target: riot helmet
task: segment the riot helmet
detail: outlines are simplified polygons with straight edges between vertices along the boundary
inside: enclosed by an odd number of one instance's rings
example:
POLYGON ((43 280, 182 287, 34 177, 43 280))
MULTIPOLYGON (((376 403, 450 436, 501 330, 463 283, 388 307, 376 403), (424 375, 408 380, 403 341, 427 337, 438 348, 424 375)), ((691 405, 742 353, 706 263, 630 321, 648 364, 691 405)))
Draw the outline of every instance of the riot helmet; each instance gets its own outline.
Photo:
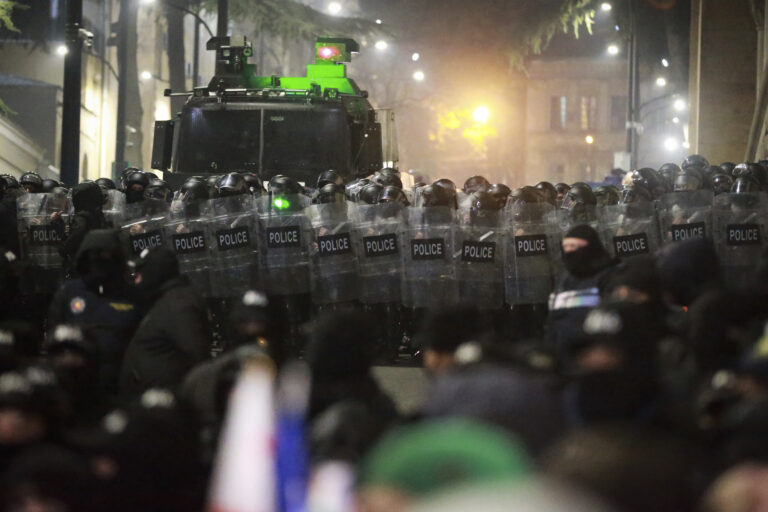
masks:
POLYGON ((31 193, 38 193, 42 192, 43 186, 43 180, 37 173, 29 172, 25 173, 20 177, 19 182, 21 186, 26 192, 31 193))
POLYGON ((60 186, 59 182, 53 179, 43 179, 42 182, 41 191, 45 193, 52 192, 54 188, 58 187, 60 186))
POLYGON ((227 197, 240 195, 249 193, 249 188, 244 177, 237 173, 228 173, 219 180, 217 184, 217 197, 227 197))
POLYGON ((452 208, 458 208, 457 193, 455 184, 452 180, 446 178, 438 179, 432 184, 445 190, 452 198, 452 208))
POLYGON ((470 219, 473 224, 478 223, 485 221, 497 219, 496 213, 499 210, 498 203, 492 195, 485 191, 477 191, 471 195, 470 210, 470 219))
POLYGON ((269 191, 274 195, 297 195, 303 193, 303 189, 297 181, 290 177, 283 175, 276 175, 269 180, 269 191))
POLYGON ((755 194, 761 192, 761 187, 759 183, 753 177, 748 175, 740 176, 734 181, 731 189, 731 193, 738 194, 755 194))
POLYGON ((361 188, 357 194, 357 201, 361 203, 370 205, 377 204, 379 200, 379 197, 384 187, 376 183, 369 183, 361 188))
POLYGON ((680 166, 674 163, 664 163, 658 170, 658 174, 666 181, 666 190, 672 190, 676 176, 681 170, 680 166))
POLYGON ((468 195, 478 191, 487 191, 490 186, 490 184, 486 178, 482 176, 477 175, 469 178, 465 181, 463 188, 463 192, 468 195))
POLYGON ((556 206, 560 206, 565 196, 570 189, 570 186, 565 183, 561 182, 554 185, 556 192, 556 206))
POLYGON ((324 186, 330 183, 338 185, 344 185, 344 181, 342 177, 333 169, 328 169, 330 170, 323 171, 318 177, 316 185, 318 190, 324 186))
POLYGON ((596 198, 591 188, 587 184, 580 182, 573 184, 564 199, 561 208, 571 211, 581 210, 585 207, 596 206, 597 202, 596 198))
POLYGON ((126 167, 121 173, 120 181, 121 189, 126 190, 127 186, 127 180, 130 175, 135 172, 143 172, 142 170, 136 167, 126 167))
POLYGON ((545 181, 541 181, 534 186, 539 192, 545 202, 556 206, 557 198, 557 192, 554 186, 549 182, 545 181))
POLYGON ((682 170, 686 170, 691 168, 695 168, 700 172, 709 166, 709 161, 702 156, 697 154, 693 154, 685 158, 681 166, 682 170))
POLYGON ((156 179, 151 179, 149 184, 145 189, 144 194, 146 199, 154 199, 164 201, 170 204, 173 199, 173 191, 169 185, 164 180, 156 179))
POLYGON ((248 189, 251 194, 257 197, 263 194, 264 190, 263 186, 262 181, 258 175, 252 172, 246 171, 239 173, 245 181, 248 189))
POLYGON ((379 184, 383 187, 394 186, 403 189, 402 182, 399 175, 395 173, 391 172, 382 172, 384 171, 378 173, 374 176, 372 181, 379 184))
POLYGON ((619 203, 623 205, 630 204, 645 203, 649 203, 653 201, 653 194, 644 186, 639 184, 623 190, 619 203))
POLYGON ((612 185, 601 185, 594 190, 594 194, 597 201, 597 206, 609 206, 618 204, 620 199, 620 194, 618 188, 612 185))
POLYGON ((370 179, 362 178, 351 182, 345 185, 345 193, 348 201, 357 202, 360 191, 367 185, 371 183, 370 179))
POLYGON ((711 177, 711 186, 713 191, 715 195, 717 195, 730 192, 731 188, 733 184, 733 178, 728 174, 723 173, 721 169, 721 173, 715 174, 711 177))
POLYGON ((206 183, 195 178, 191 178, 186 180, 180 188, 179 198, 183 203, 187 203, 200 200, 204 200, 209 198, 209 189, 206 183))
POLYGON ((116 190, 116 186, 114 182, 110 178, 102 177, 94 181, 103 191, 110 190, 116 190))
POLYGON ((633 187, 637 185, 642 185, 651 193, 654 199, 657 199, 663 195, 668 190, 665 181, 657 171, 651 168, 640 168, 631 172, 628 178, 629 182, 627 188, 633 187))
POLYGON ((747 176, 751 177, 758 183, 761 188, 765 189, 768 184, 768 172, 762 165, 755 163, 742 163, 735 166, 733 177, 736 178, 747 176))
POLYGON ((398 203, 404 206, 409 206, 409 202, 403 190, 395 186, 388 186, 383 188, 379 196, 378 201, 380 204, 385 203, 398 203))
POLYGON ((724 173, 732 177, 734 177, 734 169, 736 165, 735 163, 728 161, 727 161, 720 164, 720 167, 724 173))
POLYGON ((148 175, 142 171, 138 170, 130 172, 125 178, 125 187, 126 203, 134 203, 142 201, 144 198, 144 192, 146 188, 150 183, 150 179, 148 175))
POLYGON ((87 211, 95 211, 100 209, 104 202, 106 197, 100 187, 94 182, 81 182, 72 189, 72 203, 76 212, 87 211))
POLYGON ((456 209, 456 200, 455 195, 453 195, 445 188, 434 184, 424 187, 422 194, 422 203, 424 207, 437 207, 441 206, 456 209))
POLYGON ((704 181, 701 172, 697 167, 689 166, 689 167, 682 169, 675 178, 674 187, 674 192, 687 191, 693 191, 701 189, 704 185, 704 181))
POLYGON ((505 184, 498 183, 491 185, 488 191, 491 196, 493 196, 497 203, 499 209, 503 209, 506 205, 508 200, 511 193, 511 189, 505 184))
POLYGON ((526 186, 513 190, 510 195, 510 201, 513 205, 530 204, 535 204, 543 202, 542 197, 538 190, 531 186, 526 186))
POLYGON ((344 203, 346 200, 345 189, 343 185, 333 183, 329 183, 320 188, 314 202, 318 204, 344 203))

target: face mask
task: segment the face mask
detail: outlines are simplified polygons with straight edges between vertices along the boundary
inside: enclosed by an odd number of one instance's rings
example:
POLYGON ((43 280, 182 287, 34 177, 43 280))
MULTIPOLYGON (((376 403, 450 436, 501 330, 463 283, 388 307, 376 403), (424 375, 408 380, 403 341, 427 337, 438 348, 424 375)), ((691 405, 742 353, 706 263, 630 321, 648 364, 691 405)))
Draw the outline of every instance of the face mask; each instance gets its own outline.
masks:
POLYGON ((563 254, 563 263, 567 271, 576 278, 584 278, 588 277, 594 273, 596 255, 591 251, 589 245, 576 250, 563 254))
POLYGON ((125 191, 126 201, 128 203, 132 203, 139 202, 143 200, 144 194, 144 189, 136 189, 130 188, 125 191))
POLYGON ((86 284, 90 286, 103 286, 103 285, 117 282, 122 279, 124 270, 123 263, 119 259, 98 257, 95 256, 90 259, 88 272, 84 277, 86 284))

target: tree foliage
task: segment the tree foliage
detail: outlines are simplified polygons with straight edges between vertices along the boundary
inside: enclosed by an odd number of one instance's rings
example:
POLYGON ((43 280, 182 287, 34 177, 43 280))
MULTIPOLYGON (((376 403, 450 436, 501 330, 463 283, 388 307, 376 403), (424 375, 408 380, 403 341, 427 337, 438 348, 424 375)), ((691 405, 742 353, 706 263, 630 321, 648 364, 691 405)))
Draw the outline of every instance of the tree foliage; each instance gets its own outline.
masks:
POLYGON ((13 0, 0 0, 0 28, 17 33, 20 32, 13 22, 12 17, 13 11, 16 9, 28 9, 29 6, 13 0))

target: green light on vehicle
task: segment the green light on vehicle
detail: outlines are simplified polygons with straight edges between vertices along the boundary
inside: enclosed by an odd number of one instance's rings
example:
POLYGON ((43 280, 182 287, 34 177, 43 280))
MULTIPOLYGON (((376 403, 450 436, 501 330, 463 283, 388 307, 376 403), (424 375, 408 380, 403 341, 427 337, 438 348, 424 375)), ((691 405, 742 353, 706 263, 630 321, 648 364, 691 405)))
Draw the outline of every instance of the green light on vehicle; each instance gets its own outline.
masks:
POLYGON ((289 201, 283 198, 277 198, 273 200, 273 205, 276 209, 281 210, 289 208, 291 206, 289 201))

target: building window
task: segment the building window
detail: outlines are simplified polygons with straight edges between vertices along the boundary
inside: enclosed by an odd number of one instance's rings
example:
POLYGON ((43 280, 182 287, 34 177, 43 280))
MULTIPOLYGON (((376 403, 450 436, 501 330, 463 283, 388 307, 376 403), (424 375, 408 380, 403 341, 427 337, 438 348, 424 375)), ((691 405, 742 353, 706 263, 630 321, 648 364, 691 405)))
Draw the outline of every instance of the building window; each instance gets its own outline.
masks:
POLYGON ((567 112, 567 100, 565 96, 551 96, 550 111, 550 130, 563 131, 566 129, 567 112))
POLYGON ((613 96, 611 99, 611 131, 622 131, 626 129, 627 111, 627 97, 623 96, 613 96))
POLYGON ((580 99, 580 128, 585 131, 589 130, 593 130, 596 128, 597 114, 597 98, 593 96, 582 96, 580 99))

